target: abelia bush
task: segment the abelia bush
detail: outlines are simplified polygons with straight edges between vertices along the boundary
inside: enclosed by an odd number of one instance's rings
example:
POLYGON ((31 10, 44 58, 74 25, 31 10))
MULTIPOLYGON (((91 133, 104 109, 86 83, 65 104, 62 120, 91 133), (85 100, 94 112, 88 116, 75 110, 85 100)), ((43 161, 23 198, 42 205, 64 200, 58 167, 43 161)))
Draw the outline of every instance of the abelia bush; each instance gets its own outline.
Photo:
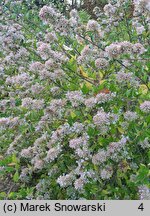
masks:
POLYGON ((150 199, 150 174, 149 170, 150 158, 150 67, 149 61, 150 57, 150 4, 149 0, 121 1, 109 0, 102 11, 98 6, 94 10, 96 20, 90 19, 85 21, 80 13, 73 9, 68 17, 59 12, 53 5, 46 5, 39 10, 39 20, 28 20, 20 13, 14 18, 11 7, 19 5, 21 1, 7 2, 1 6, 2 20, 0 38, 1 54, 0 72, 1 80, 1 112, 0 125, 1 131, 0 160, 2 179, 9 179, 15 183, 15 188, 7 194, 4 190, 0 194, 1 198, 18 199, 150 199))

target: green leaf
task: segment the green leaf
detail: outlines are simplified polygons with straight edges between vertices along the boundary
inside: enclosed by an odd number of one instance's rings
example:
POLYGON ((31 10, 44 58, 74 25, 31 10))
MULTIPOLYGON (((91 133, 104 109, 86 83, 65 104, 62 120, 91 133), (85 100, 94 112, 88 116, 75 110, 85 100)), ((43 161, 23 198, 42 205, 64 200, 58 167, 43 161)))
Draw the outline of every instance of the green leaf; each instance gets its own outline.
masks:
POLYGON ((138 171, 137 178, 137 182, 143 184, 147 184, 149 180, 148 178, 149 174, 149 168, 147 167, 143 164, 142 165, 141 163, 140 168, 138 171))
POLYGON ((19 174, 17 170, 13 177, 14 182, 18 182, 19 180, 19 174))

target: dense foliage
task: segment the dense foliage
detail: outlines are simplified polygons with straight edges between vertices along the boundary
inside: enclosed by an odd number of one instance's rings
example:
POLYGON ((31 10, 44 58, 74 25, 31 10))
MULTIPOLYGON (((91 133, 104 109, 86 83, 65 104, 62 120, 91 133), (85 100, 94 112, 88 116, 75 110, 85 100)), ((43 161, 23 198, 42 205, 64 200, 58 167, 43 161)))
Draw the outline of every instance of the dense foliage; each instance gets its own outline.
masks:
POLYGON ((102 11, 99 7, 94 7, 95 21, 85 11, 77 12, 74 8, 70 13, 69 17, 64 15, 53 5, 44 5, 40 10, 36 7, 28 8, 29 4, 22 4, 22 1, 4 1, 0 9, 1 18, 0 35, 0 85, 1 96, 0 107, 1 114, 0 126, 0 199, 7 199, 133 199, 150 199, 150 87, 150 0, 109 0, 102 11))

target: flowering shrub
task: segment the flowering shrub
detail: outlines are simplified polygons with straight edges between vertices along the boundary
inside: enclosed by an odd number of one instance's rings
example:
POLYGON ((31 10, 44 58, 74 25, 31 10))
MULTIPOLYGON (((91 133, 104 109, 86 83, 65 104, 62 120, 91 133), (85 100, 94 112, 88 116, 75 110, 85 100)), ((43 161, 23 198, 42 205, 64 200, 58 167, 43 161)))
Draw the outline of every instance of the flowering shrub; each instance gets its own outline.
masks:
MULTIPOLYGON (((97 20, 84 20, 81 13, 78 13, 75 9, 70 12, 70 16, 66 17, 51 5, 45 6, 39 11, 40 20, 33 23, 34 27, 24 20, 22 13, 13 18, 9 2, 2 6, 3 20, 0 37, 1 55, 0 75, 1 79, 1 111, 0 126, 1 130, 0 161, 2 178, 8 178, 15 183, 16 188, 8 193, 3 190, 0 194, 1 198, 18 199, 150 199, 149 167, 150 161, 150 73, 150 65, 149 61, 150 53, 149 42, 150 30, 150 4, 148 0, 123 0, 116 1, 110 0, 102 12, 97 6, 94 10, 97 20)), ((12 2, 18 5, 20 1, 12 2)))

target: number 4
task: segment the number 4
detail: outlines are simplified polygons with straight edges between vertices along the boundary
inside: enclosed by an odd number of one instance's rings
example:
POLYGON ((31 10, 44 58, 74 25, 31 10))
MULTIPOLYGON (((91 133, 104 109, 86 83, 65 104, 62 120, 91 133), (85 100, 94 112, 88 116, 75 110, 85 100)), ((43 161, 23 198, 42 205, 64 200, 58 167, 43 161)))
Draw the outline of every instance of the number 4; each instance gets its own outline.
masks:
POLYGON ((138 208, 139 210, 143 211, 144 209, 143 203, 141 203, 138 208))

